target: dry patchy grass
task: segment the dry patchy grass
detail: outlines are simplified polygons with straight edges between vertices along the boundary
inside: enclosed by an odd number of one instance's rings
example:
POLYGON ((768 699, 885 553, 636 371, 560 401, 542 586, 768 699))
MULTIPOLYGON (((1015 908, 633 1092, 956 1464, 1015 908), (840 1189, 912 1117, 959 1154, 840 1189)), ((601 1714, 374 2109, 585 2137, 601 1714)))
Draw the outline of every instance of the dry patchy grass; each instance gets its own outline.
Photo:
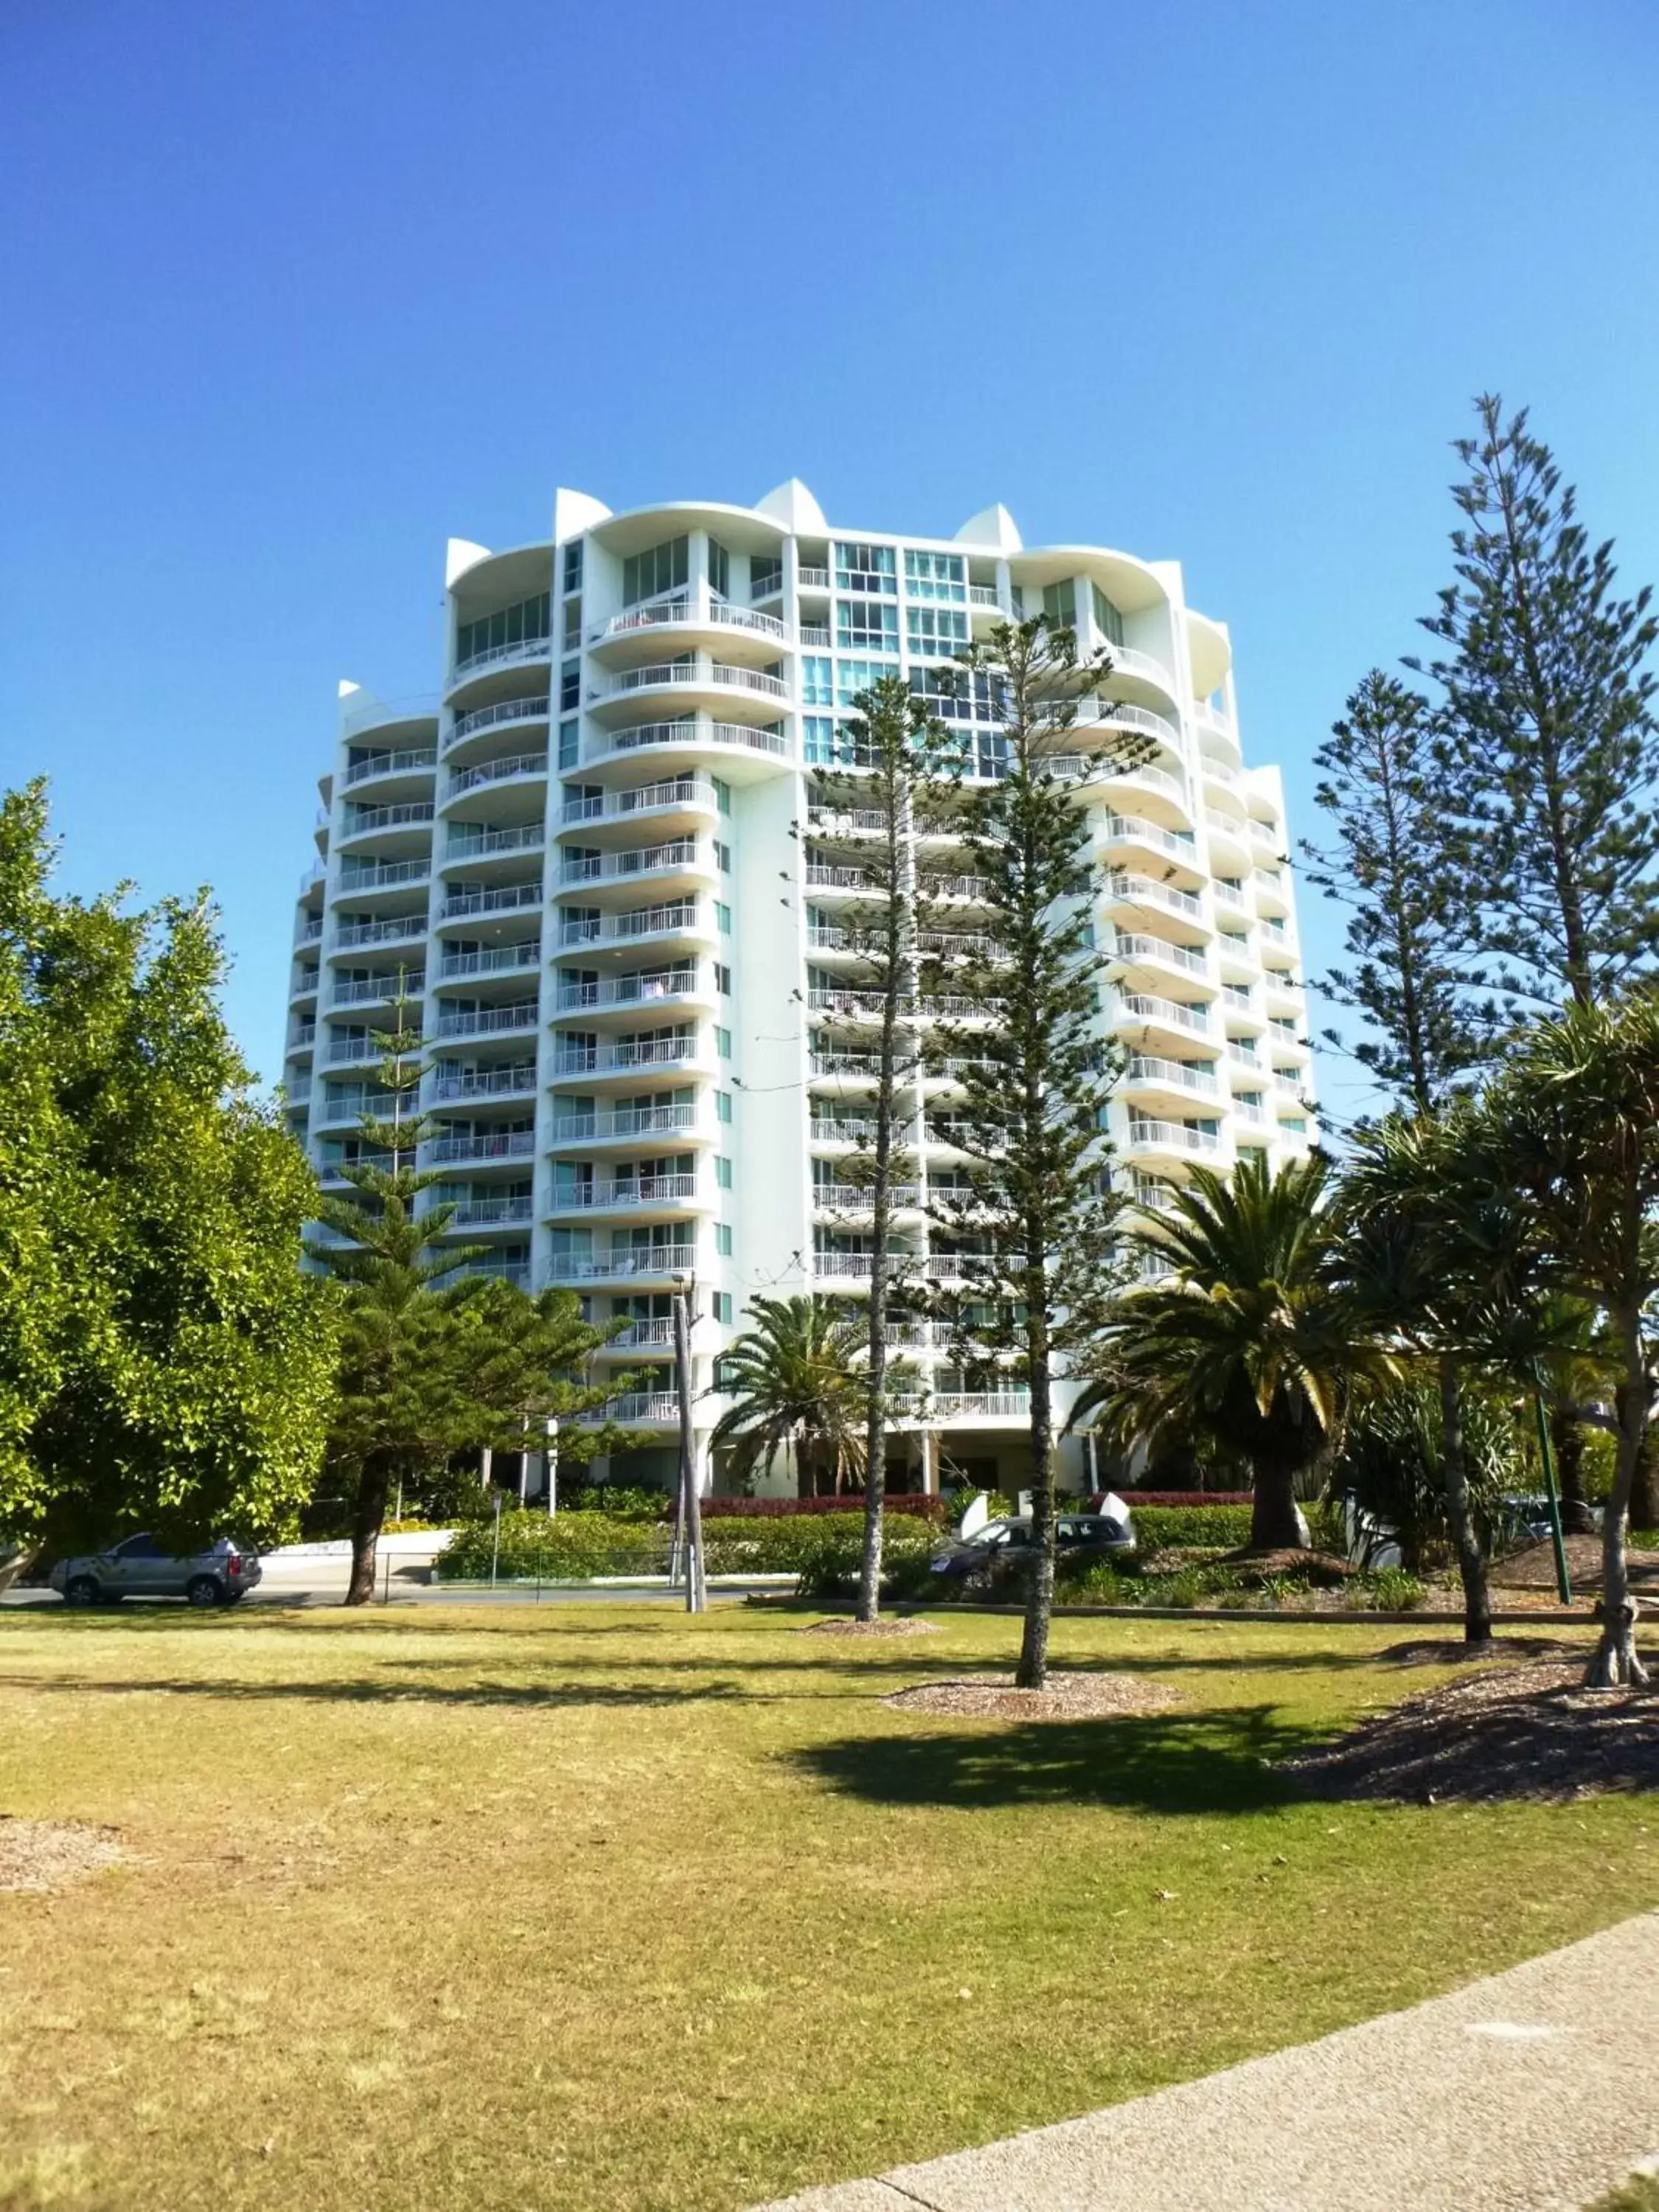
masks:
POLYGON ((126 2212, 373 2212, 735 2207, 1084 2111, 1445 1989, 1656 1902, 1648 1798, 1430 1808, 1305 1802, 1273 1762, 1435 1676, 1376 1662, 1397 1627, 1063 1620, 1054 1633, 1057 1663, 1143 1670, 1183 1697, 1166 1713, 1012 1724, 896 1711, 886 1692, 1009 1663, 1017 1621, 939 1616, 939 1634, 913 1644, 799 1636, 798 1620, 722 1607, 697 1625, 659 1611, 581 1607, 337 1613, 0 1613, 0 1812, 116 1830, 133 1856, 60 1895, 0 1894, 0 2206, 126 2212))

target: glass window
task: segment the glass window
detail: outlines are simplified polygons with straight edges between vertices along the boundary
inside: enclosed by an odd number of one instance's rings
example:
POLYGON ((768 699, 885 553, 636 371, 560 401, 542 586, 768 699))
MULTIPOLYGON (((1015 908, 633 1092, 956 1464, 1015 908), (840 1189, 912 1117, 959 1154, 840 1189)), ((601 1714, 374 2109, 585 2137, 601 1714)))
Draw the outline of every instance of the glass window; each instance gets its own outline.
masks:
POLYGON ((711 538, 708 541, 708 574, 711 588, 721 599, 729 597, 730 574, 730 555, 725 548, 711 538))
POLYGON ((713 1297, 713 1308, 714 1318, 718 1324, 729 1325, 732 1322, 733 1310, 732 1297, 729 1292, 715 1291, 713 1297))
POLYGON ((912 693, 926 702, 930 711, 942 721, 999 722, 1004 719, 998 680, 990 672, 967 672, 958 668, 911 669, 908 680, 912 693))
POLYGON ((732 991, 732 975, 730 967, 722 963, 715 963, 714 970, 717 994, 730 995, 732 991))
POLYGON ((577 764, 579 747, 579 721, 572 719, 560 722, 558 734, 558 766, 561 770, 571 769, 577 764))
POLYGON ((964 562, 962 556, 906 550, 905 556, 906 592, 910 597, 965 604, 966 593, 964 562))
POLYGON ((732 866, 731 848, 724 843, 716 840, 714 848, 718 871, 730 873, 732 866))
POLYGON ((896 653, 898 647, 897 606, 878 600, 864 602, 841 600, 837 602, 836 644, 843 649, 896 653))
POLYGON ((575 659, 563 662, 561 671, 559 708, 560 713, 568 713, 580 706, 580 661, 575 659))
POLYGON ((1051 627, 1076 628, 1075 584, 1069 579, 1059 583, 1043 587, 1043 611, 1051 627))
POLYGON ((726 1224, 715 1224, 714 1228, 715 1253, 720 1256, 728 1258, 732 1256, 732 1233, 731 1226, 726 1224))
POLYGON ((835 549, 836 586, 838 591, 892 595, 897 593, 896 561, 894 548, 860 543, 836 543, 835 549))
POLYGON ((716 1118, 718 1122, 729 1125, 732 1119, 732 1101, 730 1092, 718 1091, 715 1095, 716 1118))
POLYGON ((626 607, 686 585, 689 576, 689 537, 682 536, 642 553, 624 558, 623 603, 626 607))
POLYGON ((548 638, 550 629, 550 593, 544 592, 486 616, 458 624, 455 658, 459 665, 488 650, 548 638))
POLYGON ((1094 619, 1097 629, 1110 643, 1121 647, 1125 642, 1123 617, 1120 611, 1102 592, 1097 585, 1091 585, 1094 619))
POLYGON ((717 1156, 714 1163, 716 1188, 730 1190, 732 1187, 732 1164, 729 1157, 717 1156))
POLYGON ((752 556, 750 562, 750 597, 757 599, 772 596, 781 592, 782 588, 782 560, 779 556, 752 556))
POLYGON ((580 590, 583 579, 583 544, 578 540, 566 544, 563 550, 562 584, 566 593, 580 590))
POLYGON ((714 1032, 717 1058, 728 1060, 732 1058, 732 1036, 729 1029, 716 1025, 714 1032))
POLYGON ((927 605, 907 609, 908 646, 911 655, 950 659, 964 651, 969 642, 968 621, 966 612, 943 607, 927 605))
POLYGON ((720 813, 729 817, 732 811, 731 792, 730 786, 719 778, 711 778, 716 799, 717 810, 720 813))
POLYGON ((829 706, 834 703, 831 675, 831 661, 826 657, 808 655, 802 658, 802 702, 805 706, 829 706))
POLYGON ((567 652, 574 650, 580 647, 580 640, 582 601, 579 594, 567 599, 564 605, 562 646, 567 652))
POLYGON ((720 902, 714 902, 714 911, 719 933, 730 934, 732 930, 732 916, 729 906, 720 902))
POLYGON ((844 708, 851 708, 859 694, 872 688, 883 678, 898 673, 897 669, 890 664, 864 659, 838 659, 836 664, 836 706, 844 708))

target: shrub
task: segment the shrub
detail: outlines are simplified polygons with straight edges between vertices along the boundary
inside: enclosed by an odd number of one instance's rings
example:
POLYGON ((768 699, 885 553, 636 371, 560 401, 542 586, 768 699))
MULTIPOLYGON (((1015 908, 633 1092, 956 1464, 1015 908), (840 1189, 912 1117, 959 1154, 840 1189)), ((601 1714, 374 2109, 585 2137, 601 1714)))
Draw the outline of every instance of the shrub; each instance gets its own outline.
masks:
MULTIPOLYGON (((704 1522, 717 1519, 787 1519, 863 1513, 862 1497, 854 1493, 840 1497, 787 1498, 706 1498, 701 1502, 704 1522)), ((950 1500, 925 1493, 888 1492, 884 1502, 886 1514, 922 1518, 932 1523, 943 1523, 950 1511, 950 1500)), ((671 1499, 664 1509, 671 1516, 673 1509, 671 1499)))
POLYGON ((606 1515, 592 1510, 549 1516, 533 1511, 507 1508, 501 1515, 498 1558, 495 1521, 471 1522, 460 1528, 437 1561, 437 1572, 445 1579, 488 1579, 494 1557, 501 1577, 579 1579, 598 1575, 653 1571, 665 1563, 665 1536, 655 1524, 606 1515))
POLYGON ((621 1520, 653 1522, 672 1516, 673 1499, 661 1489, 597 1483, 577 1489, 561 1504, 561 1511, 598 1513, 621 1520))
POLYGON ((1137 1542, 1143 1550, 1173 1548, 1233 1548, 1245 1545, 1249 1540, 1251 1512, 1248 1505, 1144 1506, 1129 1498, 1137 1542))
POLYGON ((1377 1570, 1370 1579, 1370 1595, 1376 1609, 1382 1611, 1407 1611, 1421 1606, 1427 1595, 1427 1586, 1420 1577, 1401 1566, 1389 1566, 1377 1570))

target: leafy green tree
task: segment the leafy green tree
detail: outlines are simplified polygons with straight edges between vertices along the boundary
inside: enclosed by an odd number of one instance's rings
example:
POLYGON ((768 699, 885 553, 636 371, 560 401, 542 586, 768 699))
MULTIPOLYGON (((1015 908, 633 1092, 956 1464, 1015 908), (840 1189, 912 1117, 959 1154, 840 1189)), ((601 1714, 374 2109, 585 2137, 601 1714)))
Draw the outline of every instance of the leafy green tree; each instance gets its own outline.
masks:
POLYGON ((1074 633, 1041 617, 997 626, 968 665, 997 690, 1003 738, 998 775, 964 787, 957 834, 978 881, 988 942, 931 964, 939 988, 968 1006, 971 1017, 942 1023, 928 1036, 929 1064, 961 1085, 950 1109, 953 1140, 969 1160, 961 1184, 933 1205, 938 1224, 959 1237, 957 1316, 966 1356, 1011 1355, 1030 1394, 1027 1455, 1034 1542, 1017 1684, 1039 1689, 1045 1683, 1054 1571, 1054 1377, 1058 1364, 1091 1346, 1105 1321, 1115 1279, 1113 1249, 1126 1199, 1111 1187, 1104 1114, 1123 1056, 1102 1034, 1101 1002, 1108 956, 1096 946, 1091 912, 1096 882, 1086 805, 1091 783, 1146 757, 1145 744, 1100 724, 1101 750, 1085 761, 1078 751, 1079 704, 1111 672, 1109 653, 1080 658, 1074 633))
MULTIPOLYGON (((372 1035, 382 1049, 379 1079, 384 1109, 359 1121, 357 1158, 341 1170, 352 1195, 324 1197, 315 1216, 329 1236, 311 1241, 312 1257, 343 1286, 340 1358, 327 1452, 331 1468, 356 1487, 348 1605, 366 1603, 373 1595, 379 1539, 393 1487, 416 1491, 436 1478, 459 1454, 486 1448, 525 1450, 543 1437, 547 1422, 599 1412, 630 1382, 625 1376, 598 1387, 581 1379, 589 1355, 613 1332, 583 1323, 574 1295, 550 1291, 535 1300, 502 1279, 458 1273, 459 1255, 441 1241, 454 1215, 453 1205, 419 1203, 443 1178, 442 1171, 418 1168, 418 1146, 432 1131, 418 1108, 422 1046, 411 1003, 401 994, 393 1005, 393 1027, 372 1035)), ((629 1441, 608 1425, 561 1431, 560 1457, 579 1462, 629 1441)))
POLYGON ((1498 396, 1477 400, 1478 434, 1455 445, 1466 474, 1453 493, 1465 521, 1451 536, 1457 578, 1425 625, 1444 650, 1429 671, 1442 686, 1477 945, 1498 963, 1497 979, 1517 1011, 1588 1003, 1651 971, 1659 942, 1659 830, 1652 800, 1659 772, 1659 731, 1651 708, 1655 678, 1644 665, 1658 633, 1647 589, 1620 599, 1610 542, 1593 548, 1549 449, 1531 434, 1524 409, 1506 421, 1498 396))
MULTIPOLYGON (((945 825, 951 803, 947 769, 959 764, 960 744, 899 676, 893 674, 855 696, 847 735, 848 765, 815 770, 816 789, 857 828, 856 848, 867 894, 836 912, 836 945, 860 960, 846 995, 860 1018, 874 1022, 874 1086, 867 1124, 858 1124, 853 1150, 838 1164, 838 1179, 860 1194, 859 1226, 867 1226, 873 1260, 866 1316, 865 1476, 865 1528, 856 1617, 867 1622, 880 1614, 887 1427, 891 1407, 888 1334, 892 1300, 905 1289, 903 1261, 892 1245, 893 1190, 916 1174, 916 1155, 905 1141, 921 1059, 917 991, 925 937, 939 910, 915 839, 945 825)), ((823 827, 836 819, 827 805, 823 827)))
POLYGON ((841 1304, 806 1295, 780 1299, 757 1296, 747 1310, 754 1326, 739 1334, 721 1358, 721 1388, 731 1401, 712 1433, 713 1446, 732 1445, 732 1467, 741 1480, 771 1468, 786 1450, 793 1457, 799 1496, 808 1498, 826 1489, 837 1494, 865 1473, 866 1392, 856 1363, 868 1340, 858 1316, 841 1304))
POLYGON ((1617 1458, 1603 1522, 1602 1638, 1588 1679, 1595 1686, 1646 1681, 1646 1670, 1636 1655, 1626 1556, 1627 1519, 1632 1488, 1654 1408, 1643 1316, 1659 1282, 1659 992, 1645 988, 1618 1003, 1572 1003, 1560 1017, 1535 1024, 1482 1103, 1483 1136, 1496 1176, 1512 1184, 1537 1212, 1540 1247, 1548 1255, 1556 1288, 1603 1311, 1617 1364, 1617 1458))
POLYGON ((301 1153, 254 1091, 216 1004, 225 963, 207 896, 132 911, 119 892, 88 902, 52 895, 45 783, 38 782, 0 803, 0 1522, 11 1534, 70 1543, 105 1538, 116 1525, 144 1526, 182 1545, 228 1525, 267 1540, 288 1524, 315 1481, 327 1409, 333 1327, 331 1301, 295 1264, 314 1186, 301 1153))
MULTIPOLYGON (((1338 1003, 1358 1012, 1367 1029, 1353 1047, 1354 1056, 1395 1098, 1427 1112, 1446 1098, 1480 1056, 1480 1039, 1468 994, 1485 980, 1469 957, 1465 855, 1453 837, 1447 755, 1426 699, 1378 670, 1372 670, 1346 702, 1346 713, 1314 757, 1322 776, 1314 795, 1335 832, 1334 846, 1304 842, 1308 880, 1347 911, 1345 944, 1349 963, 1327 971, 1322 988, 1338 1003)), ((1333 1030, 1328 1040, 1341 1049, 1344 1040, 1333 1030)))
POLYGON ((1170 1212, 1127 1232, 1130 1248, 1173 1273, 1122 1294, 1099 1340, 1097 1370, 1074 1409, 1073 1421, 1098 1408, 1104 1425, 1125 1442, 1204 1429, 1247 1457, 1253 1474, 1252 1548, 1268 1550, 1299 1546, 1296 1491, 1334 1440, 1356 1386, 1394 1380, 1400 1364, 1369 1330, 1358 1302, 1341 1279, 1340 1216, 1331 1201, 1331 1166, 1319 1153, 1268 1171, 1262 1159, 1242 1160, 1230 1180, 1203 1168, 1172 1193, 1170 1212))
MULTIPOLYGON (((1436 1375, 1420 1370, 1358 1405, 1343 1431, 1329 1481, 1333 1494, 1349 1497, 1363 1513, 1395 1532, 1403 1565, 1414 1572, 1421 1568, 1425 1547, 1432 1540, 1452 1539, 1443 1477, 1443 1400, 1436 1375)), ((1469 1504, 1478 1517, 1492 1516, 1504 1496, 1525 1486, 1528 1467, 1512 1412, 1491 1389, 1468 1391, 1460 1399, 1461 1450, 1469 1504)))

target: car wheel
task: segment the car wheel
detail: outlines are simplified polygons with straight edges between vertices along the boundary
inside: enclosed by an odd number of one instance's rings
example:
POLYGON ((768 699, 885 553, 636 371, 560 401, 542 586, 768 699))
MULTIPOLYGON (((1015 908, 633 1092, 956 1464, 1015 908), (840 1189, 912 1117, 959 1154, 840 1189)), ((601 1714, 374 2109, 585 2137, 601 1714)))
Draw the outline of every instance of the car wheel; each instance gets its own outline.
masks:
POLYGON ((77 1577, 66 1583, 64 1593, 65 1602, 72 1607, 85 1607, 99 1603, 101 1593, 95 1579, 89 1577, 77 1577))
POLYGON ((215 1606, 221 1602, 222 1595, 219 1583, 213 1577, 200 1576, 191 1579, 187 1587, 185 1594, 189 1603, 194 1607, 204 1608, 215 1606))

